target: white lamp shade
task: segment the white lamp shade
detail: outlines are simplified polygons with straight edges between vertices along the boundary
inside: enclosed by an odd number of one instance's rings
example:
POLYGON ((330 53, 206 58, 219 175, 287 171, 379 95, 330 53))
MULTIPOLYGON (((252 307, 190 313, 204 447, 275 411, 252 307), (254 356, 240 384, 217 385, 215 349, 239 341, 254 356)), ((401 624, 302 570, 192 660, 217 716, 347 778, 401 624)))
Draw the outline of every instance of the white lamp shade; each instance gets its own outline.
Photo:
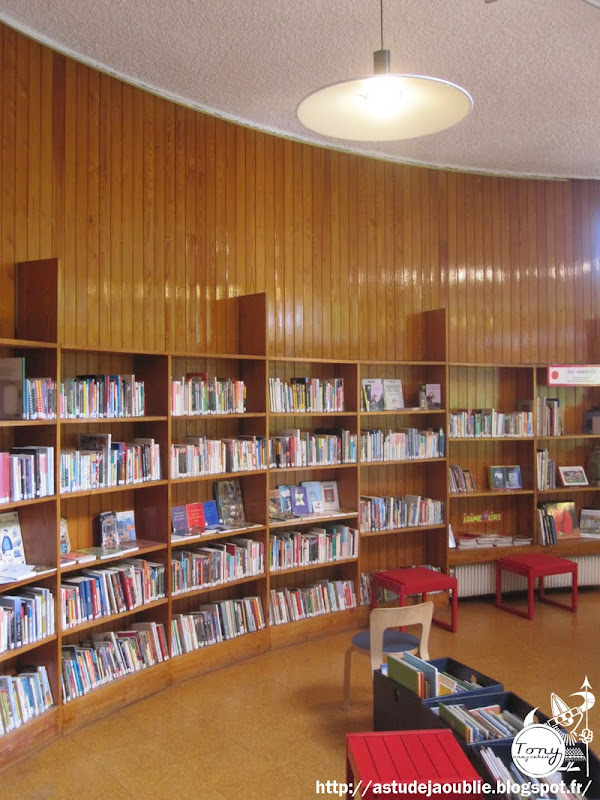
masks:
POLYGON ((455 125, 468 115, 473 105, 472 99, 467 91, 452 83, 432 77, 384 73, 366 78, 349 80, 329 85, 310 94, 301 101, 297 109, 297 116, 302 124, 313 131, 329 137, 354 141, 390 141, 414 138, 437 132, 455 125))

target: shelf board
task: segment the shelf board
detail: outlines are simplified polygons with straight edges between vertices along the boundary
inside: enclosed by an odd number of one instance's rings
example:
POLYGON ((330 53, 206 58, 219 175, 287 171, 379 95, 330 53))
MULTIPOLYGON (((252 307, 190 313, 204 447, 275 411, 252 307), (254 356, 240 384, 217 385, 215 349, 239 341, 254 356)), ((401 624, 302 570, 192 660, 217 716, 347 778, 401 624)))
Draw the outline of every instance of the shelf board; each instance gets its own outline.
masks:
POLYGON ((211 585, 186 589, 178 593, 171 593, 171 600, 174 601, 184 598, 206 594, 213 591, 224 589, 248 583, 266 578, 266 573, 262 572, 258 574, 245 577, 231 581, 222 582, 211 585))
POLYGON ((360 531, 360 538, 369 538, 401 533, 402 534, 407 533, 411 533, 429 530, 438 530, 446 528, 446 523, 439 523, 441 524, 429 525, 424 525, 413 527, 405 527, 392 529, 388 529, 376 531, 360 531))
POLYGON ((211 421, 233 419, 264 419, 266 416, 266 412, 245 412, 241 413, 233 413, 227 414, 223 413, 219 414, 213 413, 215 414, 175 414, 171 413, 171 420, 175 422, 180 420, 188 422, 198 420, 207 421, 211 421))
POLYGON ((130 423, 146 423, 167 422, 167 416, 148 416, 105 417, 94 417, 60 418, 60 425, 69 425, 90 424, 95 425, 99 424, 130 423))
POLYGON ((356 556, 352 558, 340 559, 332 561, 327 561, 315 564, 299 566, 280 570, 276 570, 270 569, 269 572, 270 577, 274 577, 313 570, 332 567, 342 564, 355 563, 359 560, 356 556))
POLYGON ((0 583, 0 592, 4 593, 9 592, 17 588, 29 585, 33 583, 38 583, 52 577, 56 576, 57 572, 57 568, 51 568, 49 572, 45 572, 40 574, 9 583, 0 583))
POLYGON ((535 490, 529 489, 521 489, 517 490, 491 490, 471 492, 449 492, 449 499, 470 499, 476 497, 500 497, 524 495, 533 495, 535 490))
POLYGON ((418 407, 413 407, 411 408, 407 408, 395 410, 378 410, 370 411, 362 410, 359 412, 361 416, 385 416, 408 415, 433 415, 431 414, 441 415, 446 413, 446 409, 425 409, 418 407))
POLYGON ((589 486, 559 487, 551 489, 538 490, 537 495, 561 494, 565 494, 567 495, 575 493, 595 492, 600 491, 600 486, 589 486))
POLYGON ((148 487, 167 486, 169 481, 162 479, 157 481, 148 481, 95 489, 69 492, 61 492, 60 496, 61 500, 67 500, 73 498, 77 498, 108 494, 114 492, 143 489, 148 487))
POLYGON ((540 441, 553 441, 576 440, 596 440, 600 439, 600 434, 580 433, 571 434, 543 436, 535 437, 540 441))
POLYGON ((268 356, 268 361, 275 363, 287 363, 314 364, 337 365, 335 364, 346 365, 355 365, 358 363, 354 360, 336 359, 305 357, 268 356))
POLYGON ((205 646, 191 652, 171 657, 170 662, 171 680, 178 681, 188 677, 196 677, 210 671, 221 668, 268 651, 270 647, 269 629, 265 627, 257 631, 250 632, 216 644, 205 646))
POLYGON ((186 484, 200 481, 215 480, 219 481, 224 480, 229 480, 250 475, 263 474, 267 472, 266 468, 261 469, 249 470, 242 471, 220 473, 178 478, 170 478, 171 485, 186 484))
POLYGON ((535 440, 535 436, 500 436, 502 437, 480 436, 478 437, 473 436, 469 437, 448 437, 448 441, 451 443, 492 442, 515 442, 524 441, 531 442, 535 440))
POLYGON ((117 614, 113 614, 86 621, 75 626, 61 629, 62 638, 66 636, 96 627, 100 625, 108 624, 138 613, 157 607, 168 604, 168 599, 167 597, 154 601, 117 614))
POLYGON ((406 465, 424 463, 442 463, 447 461, 446 457, 436 457, 434 458, 417 458, 393 460, 371 461, 360 461, 359 464, 361 467, 380 466, 406 465))
POLYGON ((290 520, 279 521, 273 522, 269 522, 269 530, 287 528, 302 525, 317 523, 332 523, 339 520, 357 517, 359 511, 342 511, 334 516, 312 515, 308 515, 301 517, 296 517, 290 520))
POLYGON ((6 510, 18 509, 22 507, 36 505, 51 502, 57 499, 57 495, 49 495, 49 496, 27 500, 4 502, 0 502, 0 514, 6 510))
POLYGON ((268 415, 272 418, 310 417, 356 417, 356 412, 352 411, 315 411, 317 412, 310 411, 276 412, 270 411, 268 415))
POLYGON ((551 546, 531 545, 504 547, 478 548, 462 551, 455 549, 449 550, 449 565, 494 562, 499 559, 513 555, 520 555, 534 553, 545 553, 567 557, 571 556, 600 554, 600 536, 598 541, 587 539, 572 539, 551 546))
POLYGON ((56 426, 56 418, 51 419, 34 420, 18 419, 0 419, 0 427, 12 428, 17 427, 29 427, 52 426, 56 426))
POLYGON ((8 338, 4 337, 0 337, 0 347, 7 347, 22 348, 37 349, 58 350, 58 344, 56 343, 39 341, 35 340, 17 339, 8 338))
POLYGON ((83 569, 96 568, 105 564, 114 564, 114 562, 126 559, 135 558, 145 554, 166 550, 168 544, 146 540, 136 540, 139 549, 122 553, 109 558, 91 560, 61 567, 60 574, 68 574, 83 569))
POLYGON ((325 464, 309 465, 285 467, 273 467, 269 468, 270 474, 275 474, 307 470, 320 470, 343 469, 351 468, 357 466, 357 461, 339 464, 325 464))
POLYGON ((60 349, 66 353, 96 353, 109 356, 113 355, 120 356, 146 356, 161 358, 165 358, 170 354, 166 351, 157 351, 138 349, 117 348, 91 345, 79 345, 64 343, 60 343, 60 349))
POLYGON ((403 361, 381 360, 371 360, 369 361, 360 361, 358 362, 361 367, 368 366, 396 366, 400 367, 413 366, 419 367, 436 366, 446 366, 446 361, 417 361, 409 360, 403 361))
POLYGON ((265 530, 265 525, 257 524, 243 528, 224 531, 201 533, 196 535, 188 536, 181 540, 171 541, 172 548, 179 547, 183 547, 189 544, 194 544, 247 534, 265 530))
MULTIPOLYGON (((266 355, 233 354, 227 353, 187 352, 189 351, 179 352, 170 353, 172 359, 180 358, 187 359, 231 360, 240 361, 266 361, 267 357, 266 355)), ((177 376, 173 376, 174 379, 178 379, 177 376)))
POLYGON ((473 363, 475 362, 448 362, 448 367, 460 367, 483 368, 487 368, 531 370, 539 365, 532 363, 525 363, 515 364, 503 363, 481 362, 473 363))
POLYGON ((57 634, 52 634, 32 643, 13 649, 5 651, 0 653, 0 663, 20 656, 25 653, 33 650, 57 639, 57 634))

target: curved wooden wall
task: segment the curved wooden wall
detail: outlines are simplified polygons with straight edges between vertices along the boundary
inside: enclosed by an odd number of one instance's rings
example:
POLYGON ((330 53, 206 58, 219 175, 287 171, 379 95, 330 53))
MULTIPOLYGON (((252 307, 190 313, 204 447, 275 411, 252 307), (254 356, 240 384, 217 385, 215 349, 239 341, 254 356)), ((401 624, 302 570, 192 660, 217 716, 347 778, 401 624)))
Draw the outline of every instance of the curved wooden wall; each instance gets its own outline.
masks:
POLYGON ((0 215, 0 335, 13 336, 13 262, 57 255, 61 258, 63 309, 59 325, 60 338, 68 343, 160 349, 226 348, 230 325, 219 301, 227 296, 265 290, 269 293, 270 342, 272 354, 365 359, 419 358, 422 334, 411 318, 414 312, 440 306, 448 307, 451 360, 516 363, 599 359, 596 332, 600 246, 600 183, 592 181, 552 182, 489 177, 395 165, 300 144, 215 119, 155 97, 51 51, 0 25, 1 210, 0 215))

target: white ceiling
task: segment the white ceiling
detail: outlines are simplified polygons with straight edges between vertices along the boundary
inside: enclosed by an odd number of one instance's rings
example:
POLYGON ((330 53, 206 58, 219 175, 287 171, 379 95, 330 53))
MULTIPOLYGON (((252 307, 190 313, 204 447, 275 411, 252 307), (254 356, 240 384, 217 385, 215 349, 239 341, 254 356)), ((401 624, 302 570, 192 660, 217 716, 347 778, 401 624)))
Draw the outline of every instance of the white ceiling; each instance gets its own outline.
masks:
POLYGON ((474 98, 473 112, 455 128, 412 141, 359 145, 320 138, 303 128, 295 116, 296 105, 310 91, 329 83, 372 73, 372 52, 379 48, 379 0, 0 0, 0 20, 81 60, 184 103, 271 132, 395 160, 489 172, 562 177, 600 177, 600 9, 591 4, 599 0, 421 0, 384 0, 384 46, 392 51, 392 71, 437 76, 464 86, 474 98))

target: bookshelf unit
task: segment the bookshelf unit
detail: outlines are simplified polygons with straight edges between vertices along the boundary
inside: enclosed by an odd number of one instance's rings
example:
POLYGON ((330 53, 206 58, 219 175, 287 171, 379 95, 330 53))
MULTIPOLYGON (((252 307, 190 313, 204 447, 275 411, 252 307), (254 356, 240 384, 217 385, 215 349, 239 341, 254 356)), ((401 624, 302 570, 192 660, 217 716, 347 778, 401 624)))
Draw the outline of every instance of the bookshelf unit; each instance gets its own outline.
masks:
MULTIPOLYGON (((52 496, 6 503, 0 512, 18 510, 27 563, 45 564, 52 570, 42 576, 0 586, 0 596, 34 585, 49 589, 54 598, 56 632, 35 643, 0 654, 0 675, 13 674, 22 666, 45 665, 54 699, 53 708, 0 738, 0 755, 5 761, 23 755, 62 732, 72 730, 169 684, 310 637, 352 628, 365 621, 369 606, 361 606, 361 575, 378 570, 428 563, 447 571, 450 564, 491 561, 508 550, 448 551, 448 519, 455 524, 464 513, 500 508, 507 531, 534 535, 534 544, 518 552, 541 550, 536 531, 538 501, 573 496, 578 507, 600 504, 600 486, 538 492, 535 473, 536 449, 546 446, 558 464, 587 466, 589 453, 600 436, 582 433, 581 414, 598 400, 599 389, 547 390, 544 366, 497 365, 448 363, 446 310, 425 311, 414 320, 421 331, 419 357, 401 362, 270 357, 267 345, 266 294, 229 298, 218 303, 228 322, 224 341, 215 341, 212 352, 136 351, 60 343, 57 332, 59 268, 56 258, 16 265, 16 338, 0 340, 2 357, 24 356, 26 376, 62 379, 79 375, 132 375, 144 382, 145 409, 143 416, 0 421, 2 448, 31 445, 54 447, 55 492, 52 496), (256 437, 266 440, 286 436, 291 429, 309 433, 346 431, 356 439, 356 457, 337 463, 275 466, 269 461, 253 468, 177 477, 171 472, 171 447, 189 438, 217 440, 256 437), (323 562, 270 569, 270 545, 274 536, 337 524, 360 529, 361 495, 432 498, 443 505, 443 517, 437 523, 359 532, 357 553, 323 562), (163 625, 170 658, 121 677, 68 701, 62 695, 63 648, 82 643, 94 634, 127 631, 137 622, 163 625), (139 437, 159 444, 161 473, 156 480, 60 493, 60 451, 77 448, 80 434, 110 434, 112 442, 129 442, 139 437), (164 568, 165 593, 126 609, 61 629, 61 590, 88 570, 122 568, 133 558, 164 568), (543 437, 534 435, 479 438, 449 437, 450 414, 461 408, 494 408, 506 414, 527 403, 534 410, 537 396, 559 396, 565 431, 562 437, 543 437), (171 565, 180 552, 246 538, 263 545, 264 568, 213 585, 199 584, 178 592, 172 584, 171 565), (171 538, 171 508, 213 499, 214 482, 238 478, 249 528, 171 538), (223 601, 242 601, 248 632, 178 655, 173 654, 172 621, 223 601), (96 520, 101 512, 131 510, 135 513, 138 550, 110 558, 60 567, 60 517, 66 517, 72 551, 100 544, 96 520), (269 624, 270 593, 306 589, 323 581, 352 583, 357 606, 280 624, 269 624), (244 381, 246 407, 233 413, 186 413, 172 405, 172 382, 199 373, 224 381, 244 381), (336 481, 341 511, 315 517, 269 520, 269 493, 277 487, 313 481, 336 481), (327 411, 272 410, 271 379, 305 378, 343 381, 344 404, 327 411), (387 461, 361 458, 361 431, 430 431, 440 450, 387 461), (362 380, 382 378, 401 380, 405 409, 367 411, 362 404, 362 380), (523 485, 520 490, 497 492, 487 486, 488 465, 520 465, 523 485), (457 464, 472 472, 477 492, 449 495, 448 465, 457 464), (440 407, 419 407, 420 386, 440 385, 440 407), (248 609, 256 608, 257 599, 261 604, 265 625, 253 631, 248 609)), ((597 541, 563 541, 546 552, 600 553, 597 541)))

